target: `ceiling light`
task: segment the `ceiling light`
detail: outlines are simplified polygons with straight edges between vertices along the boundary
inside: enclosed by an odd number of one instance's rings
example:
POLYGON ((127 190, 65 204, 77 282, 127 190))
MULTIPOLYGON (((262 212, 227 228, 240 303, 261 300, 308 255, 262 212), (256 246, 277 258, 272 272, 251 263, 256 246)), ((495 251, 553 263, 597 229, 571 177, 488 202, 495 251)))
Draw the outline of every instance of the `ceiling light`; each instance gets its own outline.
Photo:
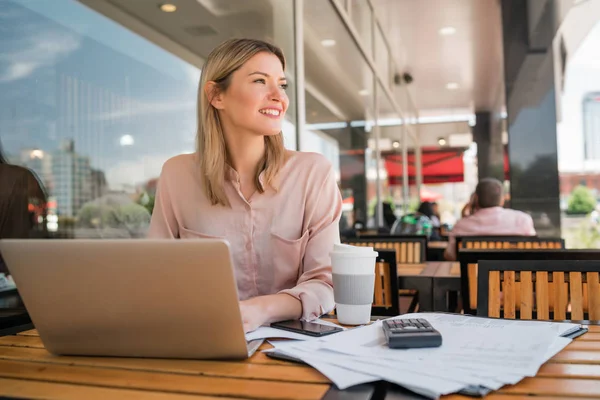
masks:
POLYGON ((120 139, 120 145, 123 146, 130 146, 134 144, 134 139, 131 135, 125 134, 127 135, 123 135, 120 139))
POLYGON ((393 141, 392 146, 392 147, 396 149, 400 147, 400 142, 398 141, 393 141))
POLYGON ((321 41, 322 46, 327 47, 331 47, 335 45, 336 43, 336 41, 332 39, 326 39, 321 41))
POLYGON ((455 90, 459 88, 459 87, 458 83, 454 82, 451 82, 446 84, 446 88, 449 90, 455 90))
POLYGON ((161 11, 169 13, 174 12, 178 9, 177 8, 176 5, 168 3, 164 3, 166 4, 162 4, 158 7, 162 10, 161 11))
POLYGON ((369 95, 369 91, 365 89, 359 90, 359 95, 364 96, 365 96, 369 95))
POLYGON ((438 31, 440 35, 444 36, 448 36, 452 35, 456 33, 456 29, 455 28, 451 26, 447 26, 442 28, 438 31))
POLYGON ((442 137, 438 138, 438 144, 441 146, 445 146, 447 143, 446 139, 442 137))

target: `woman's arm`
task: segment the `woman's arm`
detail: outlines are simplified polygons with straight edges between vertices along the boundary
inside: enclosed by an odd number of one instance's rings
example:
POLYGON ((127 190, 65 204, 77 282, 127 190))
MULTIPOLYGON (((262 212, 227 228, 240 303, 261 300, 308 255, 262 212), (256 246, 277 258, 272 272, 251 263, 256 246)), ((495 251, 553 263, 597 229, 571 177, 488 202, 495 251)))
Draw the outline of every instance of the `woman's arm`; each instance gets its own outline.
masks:
POLYGON ((334 169, 328 161, 323 158, 323 168, 327 168, 327 173, 320 185, 315 184, 312 193, 307 198, 305 218, 308 222, 308 241, 304 253, 301 274, 296 286, 290 289, 283 290, 279 293, 289 295, 299 300, 302 305, 302 319, 307 320, 315 319, 333 310, 334 306, 332 275, 330 254, 333 249, 334 244, 340 243, 339 222, 342 212, 342 198, 336 181, 334 169))
POLYGON ((320 185, 315 185, 307 199, 305 215, 307 222, 309 236, 303 257, 302 270, 296 286, 290 289, 285 289, 274 295, 262 296, 240 302, 242 314, 246 330, 252 330, 263 324, 284 320, 301 318, 307 320, 315 319, 323 314, 333 310, 334 306, 330 253, 333 249, 333 245, 340 242, 339 233, 339 221, 342 211, 342 198, 336 182, 334 169, 324 157, 322 167, 327 169, 326 176, 320 185))

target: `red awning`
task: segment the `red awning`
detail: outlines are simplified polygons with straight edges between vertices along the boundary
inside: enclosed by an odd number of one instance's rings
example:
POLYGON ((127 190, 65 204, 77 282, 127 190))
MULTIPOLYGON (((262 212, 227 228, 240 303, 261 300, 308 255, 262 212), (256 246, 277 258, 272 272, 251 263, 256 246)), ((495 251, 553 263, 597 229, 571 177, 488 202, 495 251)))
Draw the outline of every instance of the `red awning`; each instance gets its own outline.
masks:
MULTIPOLYGON (((422 148, 422 157, 421 155, 423 183, 428 184, 454 182, 462 182, 464 179, 464 172, 463 153, 468 148, 422 148)), ((394 152, 382 154, 385 160, 385 165, 388 175, 388 181, 390 185, 401 185, 403 177, 402 168, 402 154, 394 152)), ((414 151, 409 151, 407 159, 408 165, 409 184, 415 184, 416 171, 415 156, 414 151)))

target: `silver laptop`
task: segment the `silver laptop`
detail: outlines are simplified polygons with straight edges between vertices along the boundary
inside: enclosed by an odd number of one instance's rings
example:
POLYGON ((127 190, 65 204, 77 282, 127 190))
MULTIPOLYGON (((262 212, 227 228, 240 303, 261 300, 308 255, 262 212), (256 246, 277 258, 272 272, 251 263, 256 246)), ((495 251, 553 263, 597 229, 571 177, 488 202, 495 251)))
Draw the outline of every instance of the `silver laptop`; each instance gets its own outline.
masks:
POLYGON ((0 240, 0 249, 30 316, 47 350, 54 354, 137 357, 207 359, 243 359, 252 355, 263 341, 246 342, 239 307, 237 290, 228 242, 221 240, 143 240, 0 240))

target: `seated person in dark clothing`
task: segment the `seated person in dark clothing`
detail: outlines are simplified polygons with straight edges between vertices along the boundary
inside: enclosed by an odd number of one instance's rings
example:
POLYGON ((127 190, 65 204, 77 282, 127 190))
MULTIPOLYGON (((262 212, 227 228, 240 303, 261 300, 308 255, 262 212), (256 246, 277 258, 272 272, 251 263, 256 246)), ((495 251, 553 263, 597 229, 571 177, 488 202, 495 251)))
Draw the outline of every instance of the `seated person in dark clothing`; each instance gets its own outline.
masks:
POLYGON ((357 232, 361 231, 361 230, 365 229, 366 225, 362 219, 360 218, 360 214, 359 210, 355 208, 352 212, 352 225, 345 228, 347 229, 340 229, 340 233, 341 237, 348 238, 354 238, 358 236, 357 232))
POLYGON ((426 201, 421 203, 417 211, 418 212, 426 216, 432 221, 433 227, 438 228, 440 227, 440 221, 438 216, 436 215, 435 210, 434 203, 433 203, 426 201))
MULTIPOLYGON (((0 239, 17 238, 38 238, 47 237, 46 218, 46 206, 47 202, 46 195, 35 175, 27 168, 9 164, 2 155, 0 147, 0 239)), ((0 273, 8 274, 8 270, 0 253, 0 273)))
POLYGON ((426 216, 430 219, 433 227, 432 233, 429 239, 432 240, 441 240, 440 227, 440 221, 437 215, 436 216, 434 205, 430 202, 426 201, 422 202, 417 210, 417 212, 426 216))
POLYGON ((389 233, 397 218, 393 210, 392 205, 390 202, 384 202, 382 203, 383 211, 383 216, 385 227, 386 234, 387 233, 389 233))

